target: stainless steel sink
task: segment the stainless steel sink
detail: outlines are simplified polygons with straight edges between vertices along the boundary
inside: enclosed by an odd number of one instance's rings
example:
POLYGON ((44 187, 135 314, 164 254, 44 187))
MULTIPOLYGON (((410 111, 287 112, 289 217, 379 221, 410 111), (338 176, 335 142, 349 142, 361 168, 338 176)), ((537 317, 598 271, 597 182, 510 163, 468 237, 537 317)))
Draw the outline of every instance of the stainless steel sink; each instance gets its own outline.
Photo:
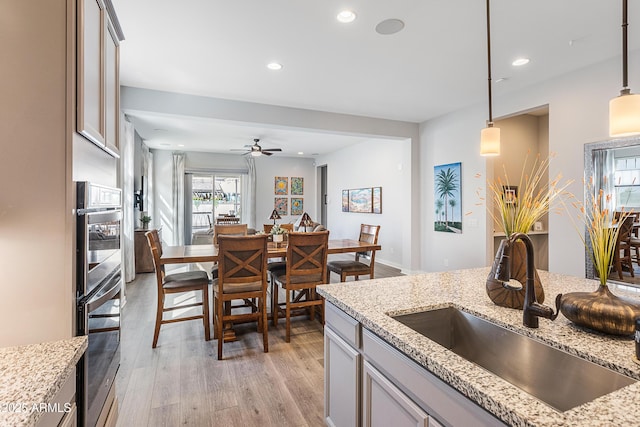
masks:
POLYGON ((446 308, 392 317, 393 318, 457 354, 502 378, 556 409, 560 411, 565 411, 636 382, 636 380, 552 347, 455 308, 446 308))

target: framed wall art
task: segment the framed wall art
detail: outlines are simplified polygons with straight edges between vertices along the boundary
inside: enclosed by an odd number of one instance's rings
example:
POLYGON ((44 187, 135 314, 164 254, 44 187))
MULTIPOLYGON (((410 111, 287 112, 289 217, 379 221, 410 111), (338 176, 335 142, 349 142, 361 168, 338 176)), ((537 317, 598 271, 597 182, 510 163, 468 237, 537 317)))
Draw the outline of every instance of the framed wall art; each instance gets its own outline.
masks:
POLYGON ((381 187, 373 187, 372 199, 373 207, 373 213, 377 214, 381 214, 382 212, 381 191, 381 187))
POLYGON ((349 190, 342 190, 342 212, 349 212, 349 190))
POLYGON ((291 177, 291 195, 303 195, 304 193, 304 178, 302 177, 291 177))
POLYGON ((362 188, 360 189, 355 189, 349 190, 349 212, 370 213, 372 212, 372 188, 362 188))
POLYGON ((274 200, 274 208, 278 213, 279 215, 283 216, 288 215, 288 198, 284 197, 276 197, 274 200))
POLYGON ((461 179, 461 162, 448 164, 440 165, 434 167, 434 194, 435 212, 434 231, 454 233, 462 233, 461 179))
POLYGON ((293 198, 292 196, 291 201, 291 215, 293 216, 298 215, 302 215, 304 211, 303 198, 293 198))
POLYGON ((367 213, 372 213, 381 214, 382 210, 381 187, 369 187, 365 188, 342 190, 342 212, 367 213))
POLYGON ((275 177, 274 180, 274 194, 277 195, 287 195, 288 193, 288 177, 275 177))

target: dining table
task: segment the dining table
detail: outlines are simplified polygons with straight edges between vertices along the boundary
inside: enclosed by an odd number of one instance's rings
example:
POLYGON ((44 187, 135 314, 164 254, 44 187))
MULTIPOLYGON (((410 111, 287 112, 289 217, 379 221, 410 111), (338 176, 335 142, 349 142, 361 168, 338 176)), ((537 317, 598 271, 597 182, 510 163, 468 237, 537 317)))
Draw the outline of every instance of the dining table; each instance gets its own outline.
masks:
MULTIPOLYGON (((211 244, 205 245, 199 245, 163 246, 161 260, 162 264, 176 264, 206 262, 218 262, 218 246, 211 244)), ((364 252, 382 249, 379 244, 368 243, 353 239, 330 239, 328 242, 328 254, 334 254, 364 252)), ((268 258, 285 258, 287 253, 287 241, 280 243, 268 242, 268 258)))
MULTIPOLYGON (((162 254, 160 260, 163 265, 172 264, 182 264, 206 262, 217 262, 219 258, 218 253, 219 250, 217 245, 209 244, 203 245, 187 245, 173 246, 163 245, 162 250, 162 254)), ((364 252, 381 249, 380 245, 352 239, 330 239, 328 242, 328 254, 336 254, 364 252)), ((269 241, 267 249, 269 258, 286 258, 287 252, 287 242, 276 243, 269 241)), ((231 342, 236 340, 235 332, 230 324, 225 326, 223 333, 225 342, 231 342)))

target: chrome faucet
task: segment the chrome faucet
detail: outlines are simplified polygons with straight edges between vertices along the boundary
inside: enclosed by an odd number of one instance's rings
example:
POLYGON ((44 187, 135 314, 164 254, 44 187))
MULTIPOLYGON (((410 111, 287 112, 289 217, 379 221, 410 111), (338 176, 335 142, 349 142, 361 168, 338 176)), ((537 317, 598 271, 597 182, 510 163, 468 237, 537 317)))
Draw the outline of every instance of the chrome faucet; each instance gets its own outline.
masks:
POLYGON ((562 294, 558 294, 555 301, 556 309, 555 314, 552 308, 541 304, 537 302, 534 287, 534 274, 535 270, 533 245, 529 236, 524 233, 513 233, 507 241, 500 256, 500 261, 495 273, 495 279, 504 283, 508 283, 511 277, 510 259, 511 251, 511 246, 518 240, 522 240, 525 245, 527 262, 526 267, 526 272, 525 295, 523 311, 523 323, 525 327, 535 328, 539 328, 539 321, 538 317, 543 317, 553 321, 557 318, 559 311, 560 301, 562 294))

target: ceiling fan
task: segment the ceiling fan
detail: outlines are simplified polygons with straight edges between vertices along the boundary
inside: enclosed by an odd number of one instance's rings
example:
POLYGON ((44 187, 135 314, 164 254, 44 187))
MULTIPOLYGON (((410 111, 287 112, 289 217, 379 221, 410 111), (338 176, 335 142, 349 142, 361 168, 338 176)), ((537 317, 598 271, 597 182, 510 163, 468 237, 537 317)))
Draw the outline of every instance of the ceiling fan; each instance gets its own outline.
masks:
POLYGON ((252 156, 259 156, 263 155, 270 156, 275 152, 280 152, 283 150, 279 148, 264 149, 257 143, 261 140, 257 138, 253 139, 254 143, 253 145, 245 145, 245 149, 233 149, 230 151, 245 151, 245 155, 249 154, 252 156))

